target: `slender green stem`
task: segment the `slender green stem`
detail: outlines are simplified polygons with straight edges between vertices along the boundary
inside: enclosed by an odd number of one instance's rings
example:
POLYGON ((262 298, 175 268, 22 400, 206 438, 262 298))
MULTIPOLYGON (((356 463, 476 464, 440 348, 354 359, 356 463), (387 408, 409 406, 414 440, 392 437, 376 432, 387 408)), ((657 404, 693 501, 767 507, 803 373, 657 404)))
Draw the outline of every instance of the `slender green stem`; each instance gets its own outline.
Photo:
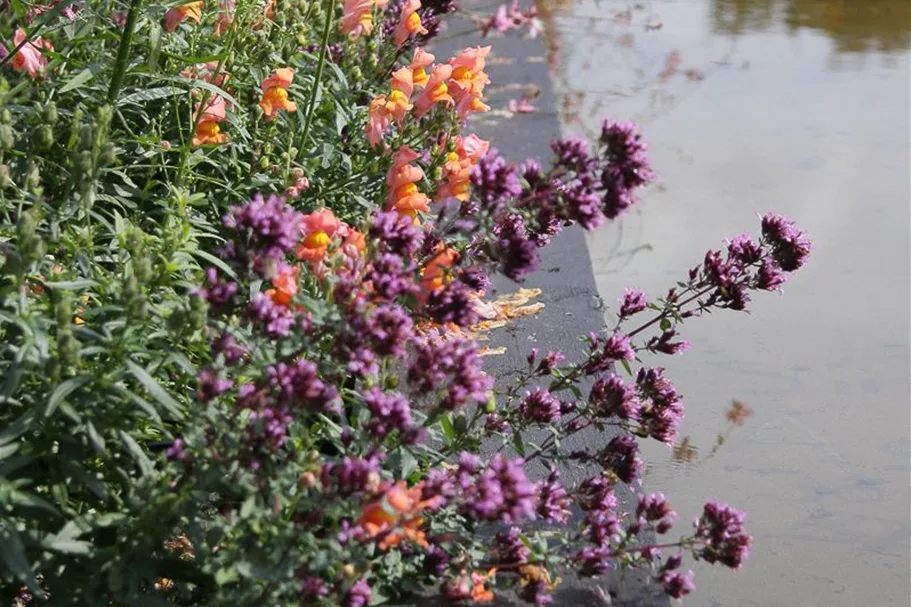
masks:
POLYGON ((298 158, 302 154, 307 142, 310 129, 317 96, 321 82, 328 46, 328 42, 335 19, 335 0, 326 0, 326 20, 322 36, 321 46, 315 78, 307 108, 303 132, 298 149, 298 158))
POLYGON ((114 104, 122 86, 124 77, 129 59, 130 50, 132 39, 142 0, 131 0, 124 30, 121 36, 120 44, 116 60, 114 72, 109 89, 107 98, 109 103, 114 104))

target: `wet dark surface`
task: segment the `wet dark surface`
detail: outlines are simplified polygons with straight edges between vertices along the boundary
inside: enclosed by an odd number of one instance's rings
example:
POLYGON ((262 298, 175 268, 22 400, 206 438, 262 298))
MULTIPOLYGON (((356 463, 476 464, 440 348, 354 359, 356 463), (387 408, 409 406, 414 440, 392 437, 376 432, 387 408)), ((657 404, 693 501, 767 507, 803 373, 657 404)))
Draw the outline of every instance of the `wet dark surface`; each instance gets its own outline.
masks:
POLYGON ((810 234, 817 245, 809 264, 777 295, 756 296, 750 314, 720 313, 690 323, 683 331, 694 347, 682 357, 660 360, 687 399, 688 417, 684 430, 698 450, 694 462, 676 461, 664 448, 651 449, 647 487, 667 492, 685 524, 698 514, 705 498, 717 498, 748 510, 756 550, 741 572, 697 566, 697 592, 686 604, 711 606, 908 605, 909 595, 909 530, 911 454, 909 393, 909 225, 911 221, 911 75, 911 4, 905 0, 688 0, 634 3, 581 1, 558 9, 551 20, 555 52, 550 56, 562 122, 567 131, 595 133, 603 116, 641 121, 660 180, 633 214, 588 238, 599 293, 610 306, 628 285, 659 295, 724 238, 759 228, 754 214, 773 210, 789 216, 810 234), (755 411, 714 457, 705 458, 724 426, 723 411, 735 397, 755 411))

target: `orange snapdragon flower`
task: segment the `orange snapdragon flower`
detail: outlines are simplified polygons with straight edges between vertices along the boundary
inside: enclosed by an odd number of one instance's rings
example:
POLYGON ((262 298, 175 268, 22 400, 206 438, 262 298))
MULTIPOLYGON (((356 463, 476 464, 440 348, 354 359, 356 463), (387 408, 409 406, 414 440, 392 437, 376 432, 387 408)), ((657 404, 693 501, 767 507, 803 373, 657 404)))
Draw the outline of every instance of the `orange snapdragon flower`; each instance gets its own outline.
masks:
POLYGON ((426 509, 434 509, 440 507, 442 498, 438 497, 427 500, 421 500, 423 484, 419 484, 409 489, 404 481, 399 481, 387 489, 380 498, 364 506, 361 516, 357 523, 364 529, 367 539, 381 538, 377 545, 380 550, 386 550, 399 544, 405 539, 424 548, 429 546, 425 533, 420 529, 424 522, 421 513, 426 509))
POLYGON ((335 236, 345 238, 350 233, 347 225, 336 217, 331 209, 325 208, 304 216, 301 228, 303 239, 295 250, 296 258, 310 262, 313 265, 317 265, 325 258, 330 244, 335 236))
POLYGON ((412 79, 414 87, 424 88, 428 81, 429 77, 425 69, 433 63, 435 56, 425 51, 421 48, 417 48, 415 52, 411 63, 408 67, 412 72, 412 79))
POLYGON ((274 288, 269 289, 265 292, 277 305, 288 307, 298 291, 298 286, 297 279, 301 269, 300 266, 296 266, 284 265, 271 280, 274 288))
POLYGON ((164 16, 161 24, 163 29, 168 32, 173 32, 182 21, 189 19, 197 24, 201 24, 203 1, 194 1, 169 9, 164 16))
POLYGON ((452 67, 443 63, 434 67, 421 94, 415 101, 415 117, 420 118, 438 103, 444 102, 450 104, 454 102, 453 98, 450 94, 447 82, 452 73, 452 67))
POLYGON ((290 67, 276 69, 273 75, 263 81, 261 85, 263 97, 259 104, 267 121, 272 120, 277 113, 283 109, 290 113, 296 112, 297 108, 296 104, 289 99, 288 89, 292 83, 294 76, 294 69, 290 67))
POLYGON ((236 4, 235 0, 219 0, 219 9, 214 30, 216 37, 223 36, 228 30, 234 19, 236 4))
POLYGON ((426 298, 432 292, 442 289, 446 284, 452 280, 451 269, 460 259, 460 254, 454 249, 448 247, 444 247, 441 243, 438 247, 435 256, 427 263, 423 269, 421 277, 422 297, 426 298))
POLYGON ((414 89, 412 69, 406 67, 398 70, 392 75, 391 92, 387 95, 379 95, 372 100, 368 112, 368 121, 365 132, 371 147, 375 147, 383 141, 383 134, 393 121, 401 125, 406 115, 413 107, 410 98, 414 89))
POLYGON ((354 39, 363 35, 370 35, 373 30, 373 18, 372 11, 374 6, 381 8, 387 4, 389 0, 344 0, 343 16, 340 22, 341 33, 351 35, 354 39))
POLYGON ((48 62, 46 57, 42 54, 42 49, 53 51, 54 49, 50 41, 45 40, 38 36, 24 44, 26 37, 25 31, 19 27, 14 34, 13 39, 13 49, 22 45, 10 60, 10 65, 14 70, 25 73, 34 78, 43 73, 44 69, 48 62))
POLYGON ((486 587, 490 579, 496 572, 496 568, 489 570, 486 574, 479 571, 473 571, 469 577, 463 569, 459 576, 447 580, 443 587, 443 594, 447 597, 454 600, 470 600, 474 602, 481 603, 492 602, 495 598, 493 592, 486 587))
POLYGON ((213 94, 206 100, 204 109, 201 103, 196 104, 195 117, 196 127, 192 145, 197 146, 212 144, 217 145, 227 141, 227 135, 221 132, 219 123, 226 119, 226 104, 223 97, 213 94))
POLYGON ((409 216, 417 222, 417 213, 429 211, 429 198, 418 190, 416 183, 423 179, 424 173, 421 167, 410 164, 420 156, 408 146, 402 146, 393 157, 393 163, 388 172, 386 180, 388 191, 386 202, 386 210, 394 210, 400 214, 409 216))
POLYGON ((487 56, 490 52, 491 46, 464 49, 455 57, 450 60, 449 64, 452 68, 451 78, 448 83, 452 96, 455 101, 458 114, 460 118, 465 118, 469 112, 483 112, 491 109, 482 102, 484 88, 489 82, 489 77, 484 71, 487 56))
POLYGON ((437 190, 436 200, 443 200, 449 198, 455 198, 461 201, 468 200, 470 193, 470 176, 472 168, 476 165, 478 159, 486 153, 489 147, 489 142, 482 140, 473 134, 466 137, 456 136, 454 140, 455 146, 455 151, 449 153, 442 167, 444 183, 437 190))
POLYGON ((425 35, 429 32, 423 25, 420 16, 416 11, 421 8, 421 0, 406 0, 402 8, 399 21, 394 34, 394 39, 397 47, 401 47, 410 36, 414 34, 420 34, 425 35))

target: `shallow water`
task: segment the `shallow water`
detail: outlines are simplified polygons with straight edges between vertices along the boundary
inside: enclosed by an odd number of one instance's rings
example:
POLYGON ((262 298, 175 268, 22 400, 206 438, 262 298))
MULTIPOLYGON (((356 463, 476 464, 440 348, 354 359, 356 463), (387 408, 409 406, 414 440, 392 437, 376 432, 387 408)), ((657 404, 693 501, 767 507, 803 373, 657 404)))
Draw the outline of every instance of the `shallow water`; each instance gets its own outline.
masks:
POLYGON ((699 513, 704 498, 716 498, 747 509, 756 549, 744 569, 735 574, 708 566, 696 566, 698 591, 686 604, 704 606, 908 605, 909 593, 909 526, 911 457, 909 387, 909 225, 911 221, 911 75, 911 4, 906 0, 690 0, 632 4, 579 1, 555 11, 549 32, 555 47, 551 61, 561 101, 561 117, 568 131, 596 133, 602 116, 641 121, 660 180, 633 213, 589 238, 598 287, 608 305, 629 285, 658 296, 726 237, 759 229, 755 213, 773 210, 793 218, 816 242, 811 261, 785 287, 785 295, 757 294, 748 315, 728 311, 693 321, 684 330, 693 347, 686 355, 661 361, 686 399, 689 414, 683 431, 700 450, 695 462, 679 462, 661 448, 648 450, 651 466, 647 486, 668 492, 685 525, 699 513), (725 426, 723 412, 735 398, 755 411, 713 458, 704 459, 725 426))

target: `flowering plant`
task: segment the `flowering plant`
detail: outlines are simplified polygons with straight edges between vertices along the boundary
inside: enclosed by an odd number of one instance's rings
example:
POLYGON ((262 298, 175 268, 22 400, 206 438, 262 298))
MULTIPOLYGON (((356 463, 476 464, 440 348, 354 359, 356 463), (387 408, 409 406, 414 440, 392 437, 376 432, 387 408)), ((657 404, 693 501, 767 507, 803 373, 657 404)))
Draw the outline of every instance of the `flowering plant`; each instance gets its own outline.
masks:
POLYGON ((674 598, 692 590, 692 573, 681 571, 684 556, 739 569, 751 546, 741 511, 710 501, 690 532, 671 538, 676 516, 664 495, 644 492, 630 505, 617 497, 624 484, 641 491, 639 438, 674 444, 685 409, 664 370, 645 365, 644 355, 682 353, 679 324, 714 308, 745 310, 752 292, 776 290, 810 253, 806 237, 779 215, 765 215, 758 239, 741 235, 707 257, 661 299, 627 290, 611 327, 583 338, 582 354, 530 351, 525 367, 498 379, 486 374, 475 332, 499 313, 486 296, 494 273, 520 282, 538 266, 540 251, 566 226, 596 227, 621 215, 654 176, 634 125, 605 120, 598 142, 556 140, 550 165, 510 162, 466 128, 471 114, 485 111, 487 47, 466 48, 451 58, 436 57, 426 46, 454 6, 445 0, 324 0, 248 0, 157 4, 132 0, 124 13, 109 0, 60 1, 45 5, 3 0, 0 21, 0 255, 0 326, 4 382, 0 394, 1 578, 14 595, 59 603, 148 605, 376 604, 434 587, 452 599, 483 602, 509 586, 528 603, 547 604, 562 575, 601 576, 618 567, 644 568, 674 598), (567 449, 567 437, 595 433, 588 449, 567 449), (567 468, 580 482, 560 481, 567 468))

